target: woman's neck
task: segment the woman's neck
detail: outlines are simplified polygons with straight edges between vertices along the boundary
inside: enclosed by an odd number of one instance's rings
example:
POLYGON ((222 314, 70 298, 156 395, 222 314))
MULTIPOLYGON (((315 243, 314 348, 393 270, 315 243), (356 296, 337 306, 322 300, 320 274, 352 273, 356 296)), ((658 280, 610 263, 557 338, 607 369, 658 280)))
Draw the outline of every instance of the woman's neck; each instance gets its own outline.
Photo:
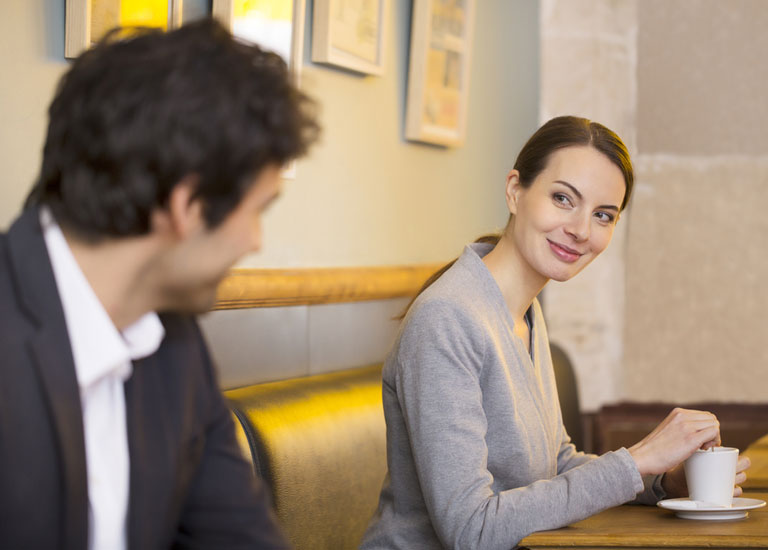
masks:
POLYGON ((516 324, 522 321, 526 312, 531 305, 534 299, 548 282, 548 278, 535 271, 520 254, 512 238, 506 232, 501 238, 499 243, 482 259, 495 280, 501 291, 507 306, 516 324))

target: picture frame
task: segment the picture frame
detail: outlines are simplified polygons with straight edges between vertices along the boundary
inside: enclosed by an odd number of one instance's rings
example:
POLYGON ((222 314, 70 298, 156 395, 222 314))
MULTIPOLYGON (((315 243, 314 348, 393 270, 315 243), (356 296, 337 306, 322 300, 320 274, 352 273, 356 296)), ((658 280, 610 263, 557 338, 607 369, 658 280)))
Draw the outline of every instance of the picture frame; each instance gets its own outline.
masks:
MULTIPOLYGON (((76 57, 98 40, 109 30, 116 26, 146 26, 167 29, 176 28, 182 24, 183 0, 134 0, 130 2, 118 0, 66 0, 65 31, 65 58, 71 59, 76 57)), ((194 4, 196 0, 189 0, 194 4)))
POLYGON ((413 6, 408 88, 406 106, 405 138, 409 140, 451 147, 462 145, 465 139, 475 8, 475 0, 414 0, 413 6))
POLYGON ((299 84, 302 61, 305 9, 305 0, 213 0, 212 13, 236 38, 257 44, 267 49, 277 52, 286 62, 297 86, 299 84))
MULTIPOLYGON (((305 0, 213 0, 212 15, 220 21, 238 39, 254 43, 277 52, 286 62, 297 87, 300 83, 300 75, 302 63, 305 10, 305 0)), ((297 163, 294 159, 286 165, 281 174, 283 179, 296 179, 297 163)))
POLYGON ((384 71, 384 63, 386 20, 390 0, 314 0, 312 28, 312 61, 346 69, 363 74, 382 75, 384 71))

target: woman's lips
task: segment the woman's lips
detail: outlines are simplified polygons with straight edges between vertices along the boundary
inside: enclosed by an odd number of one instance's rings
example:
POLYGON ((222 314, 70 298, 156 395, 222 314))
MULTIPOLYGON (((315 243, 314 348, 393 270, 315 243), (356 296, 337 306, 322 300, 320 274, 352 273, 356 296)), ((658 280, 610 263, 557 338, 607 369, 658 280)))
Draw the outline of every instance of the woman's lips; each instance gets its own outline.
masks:
POLYGON ((583 254, 566 246, 558 244, 552 241, 548 240, 549 245, 554 254, 560 259, 568 263, 572 263, 578 260, 583 254))

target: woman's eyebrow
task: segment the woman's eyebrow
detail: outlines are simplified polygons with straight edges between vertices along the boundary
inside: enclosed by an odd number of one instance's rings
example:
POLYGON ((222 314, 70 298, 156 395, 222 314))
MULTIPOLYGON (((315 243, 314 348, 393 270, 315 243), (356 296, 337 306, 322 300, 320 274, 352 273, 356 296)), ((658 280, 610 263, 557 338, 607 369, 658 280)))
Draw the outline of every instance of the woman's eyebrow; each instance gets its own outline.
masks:
MULTIPOLYGON (((565 181, 561 180, 555 180, 554 183, 558 183, 563 185, 567 187, 572 190, 572 191, 576 196, 579 200, 584 199, 580 191, 576 187, 569 183, 565 181)), ((618 206, 612 205, 602 205, 597 208, 613 210, 617 212, 619 211, 618 206)))
POLYGON ((583 199, 583 197, 581 193, 576 187, 569 183, 565 181, 561 180, 555 180, 554 184, 555 183, 558 183, 566 186, 571 189, 578 199, 583 199))

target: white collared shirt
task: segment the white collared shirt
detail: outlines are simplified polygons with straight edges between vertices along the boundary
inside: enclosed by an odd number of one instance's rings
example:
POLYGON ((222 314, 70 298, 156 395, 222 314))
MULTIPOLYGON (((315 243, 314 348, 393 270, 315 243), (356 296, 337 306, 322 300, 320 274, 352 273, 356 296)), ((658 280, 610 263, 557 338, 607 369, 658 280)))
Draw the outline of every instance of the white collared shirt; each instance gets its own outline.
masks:
POLYGON ((127 434, 124 383, 132 374, 132 361, 151 355, 158 349, 164 335, 164 329, 157 315, 153 312, 147 314, 121 332, 117 330, 77 263, 58 225, 47 208, 41 208, 40 219, 65 317, 80 393, 83 417, 89 500, 89 550, 125 550, 127 546, 126 516, 128 508, 130 463, 127 434))

